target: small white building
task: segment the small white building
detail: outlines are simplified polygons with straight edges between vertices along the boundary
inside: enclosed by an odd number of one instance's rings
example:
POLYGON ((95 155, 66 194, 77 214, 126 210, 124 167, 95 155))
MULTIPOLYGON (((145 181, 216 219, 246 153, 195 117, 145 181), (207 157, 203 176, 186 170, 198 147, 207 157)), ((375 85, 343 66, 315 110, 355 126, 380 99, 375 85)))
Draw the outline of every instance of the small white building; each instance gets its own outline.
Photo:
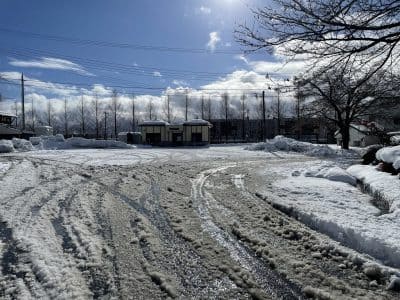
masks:
POLYGON ((169 124, 168 122, 155 120, 156 121, 145 121, 139 124, 140 131, 142 136, 142 143, 151 145, 166 146, 202 146, 210 144, 210 129, 212 126, 209 122, 201 119, 193 119, 195 120, 188 121, 178 124, 169 124))

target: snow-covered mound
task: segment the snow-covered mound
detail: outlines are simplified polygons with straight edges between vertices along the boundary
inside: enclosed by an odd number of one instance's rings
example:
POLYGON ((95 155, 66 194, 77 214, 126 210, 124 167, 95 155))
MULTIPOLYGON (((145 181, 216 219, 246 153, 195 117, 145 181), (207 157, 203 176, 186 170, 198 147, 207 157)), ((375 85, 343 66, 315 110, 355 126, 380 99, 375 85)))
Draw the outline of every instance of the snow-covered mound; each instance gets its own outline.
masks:
POLYGON ((354 186, 358 183, 357 182, 356 178, 341 168, 336 166, 317 166, 319 167, 314 167, 310 168, 305 171, 302 172, 296 171, 292 173, 293 176, 297 176, 302 175, 306 177, 312 177, 328 179, 328 180, 341 182, 350 184, 354 186))
POLYGON ((376 152, 376 158, 381 161, 391 164, 393 164, 394 169, 400 169, 400 144, 399 146, 387 147, 385 147, 376 152))
POLYGON ((398 176, 395 176, 388 173, 379 171, 375 166, 355 165, 348 168, 347 171, 348 172, 355 177, 364 184, 367 189, 378 200, 386 202, 389 208, 389 212, 398 217, 400 217, 400 181, 398 176))
POLYGON ((39 149, 44 150, 61 150, 79 148, 86 148, 90 149, 99 148, 99 149, 106 148, 119 148, 125 149, 132 148, 132 146, 120 141, 110 140, 103 140, 87 139, 79 137, 73 137, 68 139, 64 139, 63 135, 59 134, 55 136, 47 136, 37 137, 31 138, 31 142, 39 149))
POLYGON ((336 150, 332 148, 327 145, 318 145, 306 142, 298 141, 294 139, 281 136, 277 136, 272 139, 268 140, 264 143, 259 143, 249 146, 245 147, 245 150, 256 151, 264 151, 269 152, 282 151, 302 153, 308 155, 318 157, 325 157, 341 155, 350 156, 356 156, 356 153, 352 151, 348 151, 336 150))
POLYGON ((34 150, 34 148, 31 142, 27 140, 24 139, 14 138, 12 140, 13 147, 18 151, 30 151, 34 150))
POLYGON ((0 140, 0 153, 5 153, 14 152, 15 149, 14 148, 12 141, 8 140, 0 140))

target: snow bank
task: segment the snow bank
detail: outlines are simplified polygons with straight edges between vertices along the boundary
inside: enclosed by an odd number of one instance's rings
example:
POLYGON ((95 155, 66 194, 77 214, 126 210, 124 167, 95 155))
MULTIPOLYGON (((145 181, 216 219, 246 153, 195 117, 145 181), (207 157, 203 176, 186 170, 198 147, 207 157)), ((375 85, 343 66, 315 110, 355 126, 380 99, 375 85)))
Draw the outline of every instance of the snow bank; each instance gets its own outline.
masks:
POLYGON ((104 140, 86 139, 78 137, 74 137, 66 140, 66 144, 72 147, 81 148, 132 148, 132 146, 120 141, 110 140, 104 140))
POLYGON ((382 201, 386 202, 390 213, 400 217, 400 182, 399 177, 392 175, 388 173, 378 171, 375 166, 355 165, 348 168, 347 171, 348 172, 362 182, 366 188, 378 201, 382 201))
POLYGON ((12 141, 8 140, 0 140, 0 153, 5 153, 14 152, 14 147, 12 141))
POLYGON ((379 150, 376 154, 376 158, 381 161, 391 164, 393 164, 394 169, 400 169, 400 145, 398 146, 390 147, 386 147, 379 150))
POLYGON ((34 148, 31 142, 27 140, 23 139, 15 138, 12 139, 13 147, 18 151, 30 151, 34 150, 34 148))
POLYGON ((245 150, 256 151, 264 151, 268 152, 283 151, 302 153, 312 156, 318 157, 341 156, 356 156, 356 153, 353 151, 343 151, 339 149, 335 150, 327 145, 319 145, 306 142, 302 142, 291 138, 287 138, 283 136, 277 136, 272 139, 268 140, 264 143, 259 143, 246 147, 245 146, 245 150))
POLYGON ((279 180, 273 183, 273 193, 266 186, 265 194, 274 207, 292 216, 312 228, 327 235, 343 244, 360 252, 366 253, 381 261, 385 264, 394 267, 400 267, 400 236, 398 232, 400 225, 400 218, 392 214, 385 214, 372 203, 372 198, 356 188, 344 183, 325 180, 321 178, 316 178, 300 176, 290 176, 285 179, 279 180), (283 193, 286 197, 275 196, 283 193))
POLYGON ((357 182, 356 178, 341 168, 336 166, 331 166, 321 165, 323 166, 314 167, 307 169, 308 170, 302 172, 296 171, 291 174, 294 176, 298 176, 301 174, 306 177, 312 177, 328 179, 328 180, 341 182, 350 184, 354 186, 358 183, 357 182))
POLYGON ((87 139, 79 137, 73 137, 68 139, 64 139, 63 135, 59 134, 55 136, 48 136, 34 137, 30 139, 33 145, 42 150, 62 150, 78 148, 100 149, 109 148, 116 148, 123 149, 134 148, 132 146, 120 141, 110 140, 103 140, 87 139))

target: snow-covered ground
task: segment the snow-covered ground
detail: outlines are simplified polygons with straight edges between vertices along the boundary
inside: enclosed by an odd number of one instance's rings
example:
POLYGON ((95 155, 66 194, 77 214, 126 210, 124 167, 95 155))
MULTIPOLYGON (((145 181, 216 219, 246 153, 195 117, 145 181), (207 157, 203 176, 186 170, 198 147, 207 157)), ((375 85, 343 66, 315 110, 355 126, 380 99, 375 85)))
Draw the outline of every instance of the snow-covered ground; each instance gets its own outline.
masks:
MULTIPOLYGON (((348 237, 366 238, 358 236, 362 224, 379 218, 381 211, 369 203, 372 198, 351 184, 339 182, 352 177, 336 168, 345 166, 349 159, 336 156, 322 159, 284 151, 247 151, 241 146, 211 146, 207 148, 170 148, 90 149, 39 150, 0 154, 0 297, 5 298, 129 298, 132 294, 142 299, 191 298, 238 299, 297 299, 303 294, 326 299, 389 299, 398 294, 386 290, 390 280, 389 271, 369 266, 375 259, 364 256, 366 249, 348 243, 348 237), (306 224, 325 234, 332 229, 334 239, 350 246, 361 253, 346 248, 273 209, 269 203, 293 208, 306 224), (268 200, 255 196, 262 191, 268 200), (348 231, 343 231, 342 222, 348 231)), ((383 232, 389 240, 396 237, 383 232)), ((389 255, 385 255, 386 262, 390 265, 389 255)), ((378 222, 374 228, 381 231, 378 222)))

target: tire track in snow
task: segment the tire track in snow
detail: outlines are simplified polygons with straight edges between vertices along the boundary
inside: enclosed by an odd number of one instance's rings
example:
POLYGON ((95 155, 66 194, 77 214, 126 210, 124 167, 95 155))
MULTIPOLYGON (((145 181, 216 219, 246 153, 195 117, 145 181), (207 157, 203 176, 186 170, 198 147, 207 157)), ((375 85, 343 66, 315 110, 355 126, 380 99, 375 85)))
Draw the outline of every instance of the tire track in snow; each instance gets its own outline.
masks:
POLYGON ((299 299, 303 297, 299 288, 281 277, 275 272, 268 268, 264 262, 257 258, 255 254, 251 250, 240 243, 230 234, 215 224, 209 210, 209 205, 210 201, 216 201, 208 198, 213 196, 203 191, 204 185, 209 176, 236 166, 236 164, 230 164, 225 166, 214 168, 201 172, 192 182, 192 194, 193 202, 196 206, 197 212, 202 222, 202 228, 214 239, 222 246, 227 249, 232 259, 251 273, 255 278, 258 285, 268 293, 275 298, 292 299, 299 299))

